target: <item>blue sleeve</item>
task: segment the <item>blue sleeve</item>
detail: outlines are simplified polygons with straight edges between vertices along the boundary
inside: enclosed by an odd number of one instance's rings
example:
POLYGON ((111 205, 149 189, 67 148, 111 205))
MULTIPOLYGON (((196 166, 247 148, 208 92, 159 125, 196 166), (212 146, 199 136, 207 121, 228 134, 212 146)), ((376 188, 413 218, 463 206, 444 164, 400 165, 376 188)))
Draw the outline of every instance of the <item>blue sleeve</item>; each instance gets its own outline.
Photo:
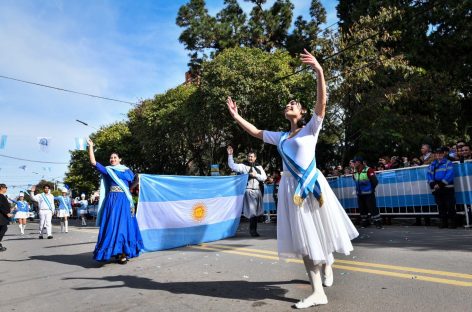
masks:
POLYGON ((447 184, 453 184, 454 180, 454 176, 453 163, 449 161, 446 165, 446 171, 443 182, 447 182, 447 184))
POLYGON ((434 182, 434 176, 433 178, 434 172, 434 162, 430 164, 428 168, 427 175, 427 179, 428 183, 434 182))
POLYGON ((60 201, 59 200, 59 196, 55 197, 54 196, 54 200, 60 201))
POLYGON ((134 174, 131 170, 127 170, 126 173, 126 177, 130 183, 131 184, 133 182, 135 174, 134 176, 134 174))
POLYGON ((105 167, 99 163, 97 161, 95 165, 96 168, 100 173, 104 175, 108 175, 108 174, 105 167))

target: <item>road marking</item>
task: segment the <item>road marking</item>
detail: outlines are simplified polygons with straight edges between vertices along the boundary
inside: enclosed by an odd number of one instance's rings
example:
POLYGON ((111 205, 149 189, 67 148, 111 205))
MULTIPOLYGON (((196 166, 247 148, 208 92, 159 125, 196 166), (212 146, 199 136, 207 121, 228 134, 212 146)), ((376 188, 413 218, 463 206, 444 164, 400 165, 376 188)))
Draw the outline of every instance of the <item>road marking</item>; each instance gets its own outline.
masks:
MULTIPOLYGON (((373 269, 371 268, 379 268, 392 270, 443 276, 467 279, 472 279, 472 275, 468 274, 442 271, 400 266, 345 260, 337 260, 333 266, 335 268, 359 272, 395 277, 400 278, 418 280, 438 283, 459 286, 468 287, 472 287, 472 282, 420 275, 395 272, 373 269)), ((200 244, 202 245, 191 246, 189 247, 205 250, 217 251, 245 256, 255 257, 264 259, 280 261, 277 252, 265 250, 261 250, 241 247, 235 247, 213 244, 200 244)), ((291 263, 303 263, 303 261, 299 259, 287 259, 286 262, 291 263)))

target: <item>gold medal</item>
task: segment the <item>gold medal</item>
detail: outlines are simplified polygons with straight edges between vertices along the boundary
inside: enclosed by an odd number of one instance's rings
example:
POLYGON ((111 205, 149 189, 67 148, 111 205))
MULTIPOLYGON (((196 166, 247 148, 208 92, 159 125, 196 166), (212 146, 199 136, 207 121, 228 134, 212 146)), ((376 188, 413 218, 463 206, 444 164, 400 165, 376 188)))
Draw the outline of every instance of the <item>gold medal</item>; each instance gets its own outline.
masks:
POLYGON ((320 198, 318 200, 320 208, 321 207, 323 206, 324 200, 322 194, 320 194, 320 198))
POLYGON ((293 201, 296 206, 301 206, 303 202, 304 199, 299 195, 297 194, 296 193, 293 197, 293 201))

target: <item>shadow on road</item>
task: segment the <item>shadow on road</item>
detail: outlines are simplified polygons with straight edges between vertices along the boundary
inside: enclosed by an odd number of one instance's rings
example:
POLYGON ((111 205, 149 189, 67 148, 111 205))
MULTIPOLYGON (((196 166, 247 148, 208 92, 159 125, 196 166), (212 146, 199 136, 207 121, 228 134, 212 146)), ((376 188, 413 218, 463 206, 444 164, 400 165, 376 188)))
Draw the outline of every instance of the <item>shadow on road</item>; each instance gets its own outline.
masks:
POLYGON ((86 252, 79 254, 45 255, 31 256, 29 260, 38 260, 45 261, 54 262, 62 264, 78 266, 85 268, 98 268, 104 265, 94 260, 92 252, 86 252))
POLYGON ((75 290, 90 290, 107 289, 127 287, 135 289, 156 290, 166 291, 175 294, 187 294, 203 296, 255 301, 267 299, 296 303, 298 299, 288 298, 284 295, 289 291, 276 285, 297 284, 306 284, 306 281, 296 280, 277 282, 261 282, 239 281, 213 281, 191 282, 170 282, 164 283, 141 277, 129 275, 119 275, 117 276, 108 276, 96 278, 65 278, 62 280, 90 280, 116 282, 121 282, 121 285, 115 285, 95 287, 83 287, 71 288, 75 290))

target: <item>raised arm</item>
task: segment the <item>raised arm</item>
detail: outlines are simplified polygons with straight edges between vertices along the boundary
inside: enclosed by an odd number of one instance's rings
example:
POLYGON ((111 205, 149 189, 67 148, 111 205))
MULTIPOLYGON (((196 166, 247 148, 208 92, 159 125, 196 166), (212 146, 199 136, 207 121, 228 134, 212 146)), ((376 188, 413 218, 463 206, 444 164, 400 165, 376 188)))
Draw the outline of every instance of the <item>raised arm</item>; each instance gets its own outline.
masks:
POLYGON ((249 134, 254 137, 258 138, 262 140, 263 138, 263 131, 258 129, 252 124, 239 115, 237 107, 236 102, 231 99, 231 97, 227 97, 227 105, 230 113, 233 118, 238 124, 244 130, 249 134))
POLYGON ((243 164, 237 164, 234 162, 233 155, 233 148, 230 146, 227 147, 228 159, 228 164, 229 168, 236 172, 246 174, 244 173, 248 173, 247 166, 243 164))
POLYGON ((326 85, 323 70, 321 66, 314 56, 304 49, 304 53, 301 53, 300 58, 303 63, 309 65, 315 72, 317 76, 317 100, 314 109, 316 115, 322 118, 325 116, 326 103, 327 99, 326 94, 326 85))
POLYGON ((96 164, 96 162, 93 148, 94 146, 94 145, 93 141, 89 138, 87 139, 88 145, 88 149, 90 161, 93 166, 97 165, 96 164))

